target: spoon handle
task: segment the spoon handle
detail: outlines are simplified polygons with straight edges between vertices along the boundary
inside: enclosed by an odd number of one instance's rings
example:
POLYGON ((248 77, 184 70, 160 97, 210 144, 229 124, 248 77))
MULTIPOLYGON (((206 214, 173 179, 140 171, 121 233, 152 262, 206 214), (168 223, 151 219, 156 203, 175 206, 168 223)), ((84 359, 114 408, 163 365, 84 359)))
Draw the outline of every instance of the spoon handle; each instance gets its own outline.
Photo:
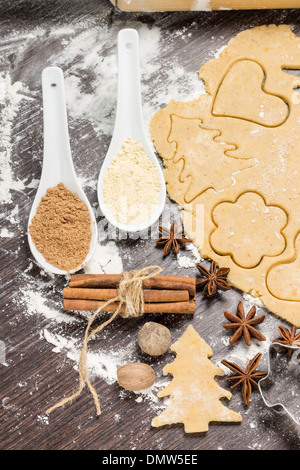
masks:
POLYGON ((42 73, 43 112, 44 122, 44 146, 43 167, 41 179, 46 178, 48 187, 53 186, 64 180, 67 184, 66 177, 69 174, 70 181, 73 178, 75 173, 72 160, 69 139, 65 95, 63 71, 57 67, 46 67, 42 73))
POLYGON ((118 135, 118 141, 128 139, 126 138, 145 133, 142 106, 140 83, 139 54, 139 39, 138 32, 133 29, 122 29, 118 35, 118 96, 115 126, 115 131, 113 135, 118 135))

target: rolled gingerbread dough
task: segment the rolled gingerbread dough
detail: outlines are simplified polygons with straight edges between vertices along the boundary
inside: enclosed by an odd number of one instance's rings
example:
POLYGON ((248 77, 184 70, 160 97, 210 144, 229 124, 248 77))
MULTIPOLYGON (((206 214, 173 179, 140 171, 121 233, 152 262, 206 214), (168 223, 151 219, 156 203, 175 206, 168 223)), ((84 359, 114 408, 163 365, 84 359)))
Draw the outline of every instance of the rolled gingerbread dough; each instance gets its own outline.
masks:
POLYGON ((300 79, 292 72, 300 67, 300 40, 287 25, 269 25, 246 30, 234 37, 216 59, 211 59, 201 67, 199 74, 206 87, 206 93, 189 102, 170 102, 167 107, 158 111, 151 120, 151 134, 155 147, 165 163, 165 177, 169 196, 182 206, 185 231, 198 247, 202 256, 215 260, 219 265, 230 268, 228 280, 234 286, 259 298, 270 311, 300 328, 300 95, 297 90, 300 86, 300 79), (200 205, 204 210, 204 227, 195 229, 200 205), (204 243, 199 243, 202 238, 199 232, 204 229, 204 243))

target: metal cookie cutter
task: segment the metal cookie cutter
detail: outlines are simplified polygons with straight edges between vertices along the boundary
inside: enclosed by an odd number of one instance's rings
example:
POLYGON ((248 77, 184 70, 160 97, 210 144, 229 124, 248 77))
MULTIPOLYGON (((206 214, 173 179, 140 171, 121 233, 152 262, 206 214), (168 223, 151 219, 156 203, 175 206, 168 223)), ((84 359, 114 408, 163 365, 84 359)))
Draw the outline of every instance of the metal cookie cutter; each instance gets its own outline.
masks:
POLYGON ((300 425, 300 411, 299 407, 300 387, 300 348, 297 346, 287 346, 274 342, 269 346, 268 357, 268 374, 258 382, 258 387, 263 400, 266 406, 273 409, 278 413, 285 411, 297 425, 300 425), (290 361, 287 361, 286 354, 281 354, 283 350, 293 350, 290 361), (295 411, 298 406, 298 415, 295 411))

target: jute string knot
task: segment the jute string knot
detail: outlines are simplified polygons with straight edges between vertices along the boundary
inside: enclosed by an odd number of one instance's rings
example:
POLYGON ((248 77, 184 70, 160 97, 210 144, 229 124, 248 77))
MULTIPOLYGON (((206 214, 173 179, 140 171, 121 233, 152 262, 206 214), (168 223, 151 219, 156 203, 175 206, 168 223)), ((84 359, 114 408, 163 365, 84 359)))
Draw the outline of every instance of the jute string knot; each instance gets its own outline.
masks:
POLYGON ((97 415, 101 415, 101 410, 99 400, 96 391, 89 380, 87 366, 87 349, 89 340, 96 334, 101 331, 107 326, 119 315, 124 318, 137 317, 144 315, 144 303, 143 284, 144 280, 151 278, 161 273, 162 269, 158 266, 150 266, 137 271, 133 270, 128 272, 123 272, 123 277, 119 284, 117 294, 114 298, 110 299, 103 305, 94 312, 89 321, 85 331, 83 346, 81 352, 78 366, 79 368, 79 387, 77 391, 70 396, 65 398, 47 410, 46 413, 50 413, 55 409, 64 406, 65 404, 74 400, 80 395, 86 383, 94 400, 97 415), (118 306, 116 310, 110 318, 95 328, 90 330, 99 313, 104 310, 113 302, 118 302, 118 306))

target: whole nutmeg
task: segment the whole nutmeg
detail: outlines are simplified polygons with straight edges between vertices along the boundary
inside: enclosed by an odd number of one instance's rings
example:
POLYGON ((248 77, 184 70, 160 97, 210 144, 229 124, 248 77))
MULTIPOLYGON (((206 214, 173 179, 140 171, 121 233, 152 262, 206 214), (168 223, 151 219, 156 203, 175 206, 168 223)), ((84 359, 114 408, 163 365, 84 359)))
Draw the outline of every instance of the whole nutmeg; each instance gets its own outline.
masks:
POLYGON ((143 352, 152 356, 159 356, 165 353, 169 348, 171 344, 171 335, 169 329, 165 326, 161 324, 154 322, 146 322, 140 330, 138 334, 138 343, 143 352))
POLYGON ((117 377, 119 385, 125 389, 129 391, 137 391, 146 389, 150 387, 154 384, 155 380, 155 373, 152 367, 147 364, 143 363, 129 363, 124 365, 117 369, 117 377))

